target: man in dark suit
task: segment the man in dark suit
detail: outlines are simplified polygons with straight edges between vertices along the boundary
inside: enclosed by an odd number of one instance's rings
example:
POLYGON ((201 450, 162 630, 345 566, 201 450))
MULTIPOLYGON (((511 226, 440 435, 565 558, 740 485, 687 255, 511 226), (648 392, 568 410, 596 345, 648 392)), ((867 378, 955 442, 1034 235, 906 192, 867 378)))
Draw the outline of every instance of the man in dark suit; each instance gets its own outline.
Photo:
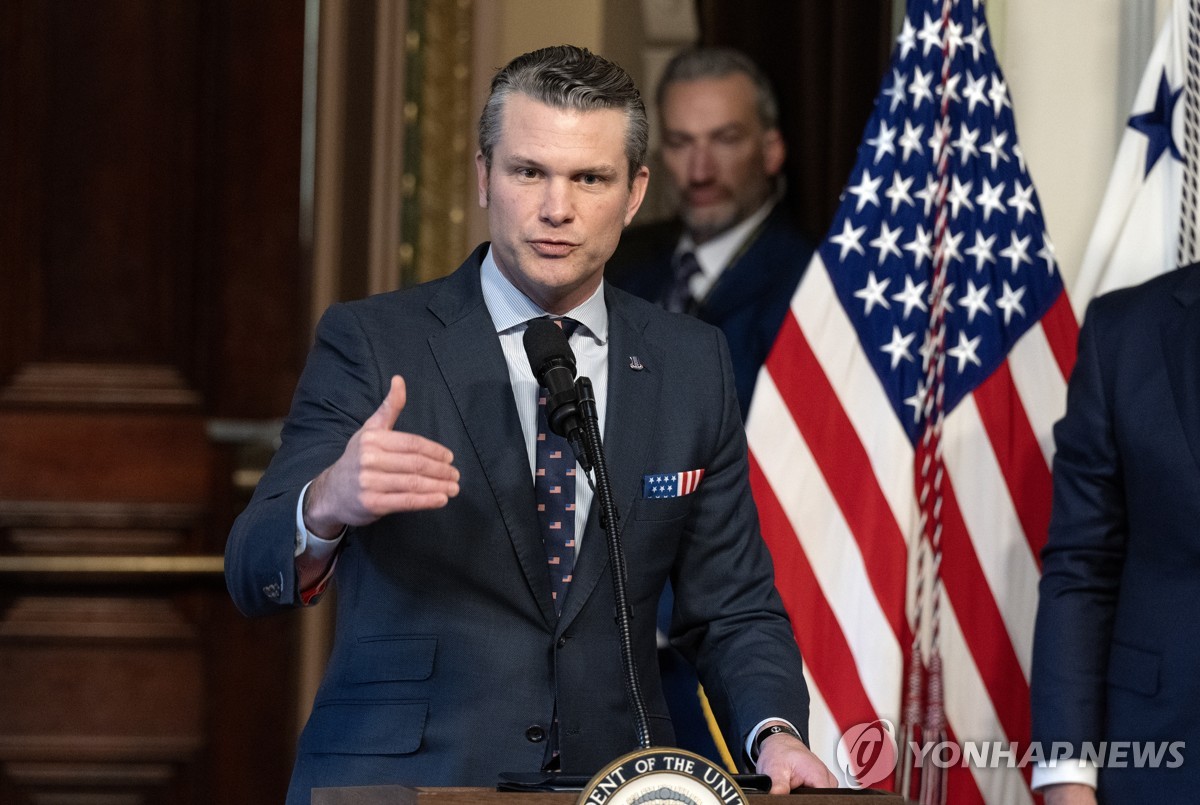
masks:
POLYGON ((1055 427, 1054 500, 1036 623, 1032 680, 1033 736, 1050 756, 1053 742, 1070 742, 1072 758, 1087 758, 1085 743, 1095 752, 1108 745, 1102 763, 1067 761, 1035 772, 1034 785, 1042 789, 1048 803, 1130 803, 1194 801, 1200 788, 1200 585, 1200 263, 1163 275, 1142 285, 1104 295, 1090 304, 1080 335, 1077 362, 1070 381, 1066 415, 1055 427), (1157 768, 1140 768, 1136 756, 1158 755, 1157 768), (1112 754, 1118 742, 1141 742, 1139 751, 1128 745, 1112 754))
POLYGON ((799 231, 780 201, 783 194, 782 169, 787 151, 778 124, 778 103, 769 82, 754 62, 741 52, 727 48, 696 48, 677 55, 666 67, 657 92, 662 158, 679 199, 678 218, 631 228, 623 238, 606 271, 613 284, 674 311, 687 312, 722 329, 729 343, 742 415, 746 415, 757 375, 773 344, 796 287, 813 253, 813 244, 799 231))
MULTIPOLYGON (((795 289, 814 249, 793 223, 781 200, 786 149, 778 124, 778 102, 769 81, 749 56, 729 48, 700 47, 681 52, 668 63, 658 85, 657 99, 662 157, 679 204, 677 218, 633 227, 625 233, 605 272, 614 285, 676 312, 686 312, 721 329, 729 345, 739 406, 744 421, 759 371, 773 345, 795 289)), ((714 759, 721 756, 697 695, 697 673, 678 652, 664 644, 660 656, 670 708, 677 725, 681 746, 714 759)), ((669 589, 657 615, 662 632, 668 631, 672 609, 669 589)))
POLYGON ((668 576, 677 584, 677 645, 698 663, 722 725, 738 739, 741 761, 772 777, 774 791, 836 782, 801 740, 808 706, 798 651, 776 590, 749 491, 745 445, 724 341, 716 329, 662 310, 602 284, 603 266, 645 194, 646 116, 636 89, 621 68, 580 49, 562 45, 518 57, 497 75, 480 123, 477 189, 493 235, 453 275, 421 286, 330 308, 323 318, 283 431, 280 449, 228 539, 225 576, 234 602, 246 614, 264 614, 315 601, 331 573, 338 584, 336 642, 298 751, 288 803, 306 802, 313 787, 341 785, 493 785, 502 771, 590 774, 638 745, 614 625, 613 571, 588 484, 574 484, 577 464, 549 494, 576 487, 561 519, 541 523, 543 456, 536 381, 520 343, 530 319, 559 318, 583 373, 594 382, 627 563, 633 645, 655 745, 674 741, 655 664, 654 609, 668 576), (664 490, 651 480, 685 473, 692 484, 664 490), (563 528, 580 537, 557 543, 563 528))

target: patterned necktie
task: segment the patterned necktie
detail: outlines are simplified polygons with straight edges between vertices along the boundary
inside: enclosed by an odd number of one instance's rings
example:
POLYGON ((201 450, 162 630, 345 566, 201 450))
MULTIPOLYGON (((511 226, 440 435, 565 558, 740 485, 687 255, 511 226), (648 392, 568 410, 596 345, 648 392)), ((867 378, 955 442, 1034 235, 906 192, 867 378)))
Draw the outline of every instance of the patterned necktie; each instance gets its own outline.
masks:
MULTIPOLYGON (((575 556, 576 460, 567 440, 549 429, 546 409, 547 390, 543 388, 539 390, 535 462, 535 497, 540 525, 549 568, 552 595, 557 613, 561 613, 562 604, 571 580, 575 556)), ((563 328, 568 337, 579 323, 569 319, 559 319, 554 322, 563 328)))
POLYGON ((687 251, 679 255, 674 271, 672 283, 665 296, 663 303, 665 309, 672 312, 690 312, 694 301, 690 286, 691 279, 697 274, 701 272, 701 268, 693 252, 687 251))

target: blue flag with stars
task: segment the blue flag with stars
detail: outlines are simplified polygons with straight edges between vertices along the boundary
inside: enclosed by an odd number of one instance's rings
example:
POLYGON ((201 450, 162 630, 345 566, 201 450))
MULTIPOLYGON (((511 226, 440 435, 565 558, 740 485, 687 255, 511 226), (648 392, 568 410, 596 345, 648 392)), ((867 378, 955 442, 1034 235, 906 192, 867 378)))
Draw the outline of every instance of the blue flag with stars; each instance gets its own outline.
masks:
POLYGON ((1187 44, 1187 2, 1176 0, 1147 64, 1114 163, 1107 188, 1071 294, 1077 316, 1082 317, 1092 297, 1117 288, 1131 286, 1200 257, 1197 251, 1197 212, 1182 209, 1182 186, 1189 180, 1195 197, 1195 172, 1189 173, 1185 159, 1184 120, 1184 91, 1187 44))

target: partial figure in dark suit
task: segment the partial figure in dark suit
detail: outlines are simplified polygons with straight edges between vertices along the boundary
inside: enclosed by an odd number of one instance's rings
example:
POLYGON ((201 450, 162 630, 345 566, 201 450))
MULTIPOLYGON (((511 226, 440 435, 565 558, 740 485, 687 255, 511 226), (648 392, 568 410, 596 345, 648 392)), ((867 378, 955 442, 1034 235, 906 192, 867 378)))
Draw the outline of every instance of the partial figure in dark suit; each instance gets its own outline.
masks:
POLYGON ((679 201, 678 216, 671 220, 633 227, 623 237, 607 269, 608 278, 619 287, 674 311, 688 312, 722 330, 730 346, 739 404, 745 418, 758 372, 772 346, 799 281, 815 247, 799 230, 782 204, 785 144, 778 126, 778 102, 767 78, 749 57, 734 49, 704 47, 683 51, 667 64, 657 92, 662 158, 679 201))
MULTIPOLYGON (((681 52, 667 64, 658 86, 657 98, 662 156, 679 204, 677 218, 630 228, 624 235, 605 272, 612 284, 673 311, 688 313, 721 329, 729 345, 739 406, 744 420, 759 371, 773 345, 795 289, 814 251, 781 203, 786 148, 778 124, 778 100, 767 78, 749 56, 730 48, 700 47, 681 52)), ((664 644, 659 656, 671 711, 677 725, 680 745, 715 760, 721 756, 700 703, 696 672, 677 651, 664 644)), ((669 631, 673 595, 668 588, 658 614, 661 632, 669 631)))
POLYGON ((1069 760, 1036 770, 1033 781, 1051 803, 1158 803, 1195 801, 1200 794, 1200 650, 1200 268, 1200 263, 1165 274, 1137 287, 1108 293, 1091 302, 1080 334, 1077 362, 1070 381, 1066 416, 1055 426, 1054 499, 1036 622, 1032 679, 1033 736, 1050 756, 1053 741, 1072 743, 1072 758, 1086 758, 1085 743, 1097 751, 1105 741, 1110 752, 1101 766, 1069 760), (1156 768, 1136 768, 1135 756, 1149 751, 1160 759, 1156 768), (1110 751, 1121 742, 1143 742, 1139 752, 1128 745, 1115 757, 1110 751))
POLYGON ((531 319, 560 319, 580 369, 594 384, 627 563, 634 650, 655 745, 674 741, 655 661, 654 608, 668 577, 676 583, 679 614, 673 640, 699 667, 722 725, 738 741, 740 762, 772 777, 775 792, 836 781, 802 741, 809 706, 799 654, 777 592, 750 495, 746 451, 725 343, 717 329, 673 315, 602 283, 603 266, 641 202, 647 184, 645 111, 634 84, 619 67, 584 50, 564 45, 519 56, 497 75, 479 125, 478 193, 493 235, 452 275, 411 289, 331 307, 325 314, 284 426, 280 449, 228 539, 225 577, 240 610, 256 616, 315 602, 331 574, 338 587, 336 633, 330 662, 299 744, 288 803, 307 803, 313 787, 354 785, 493 786, 502 771, 590 774, 638 745, 614 624, 615 603, 604 533, 577 463, 547 491, 538 389, 521 341, 531 319), (562 515, 543 524, 542 494, 556 495, 562 515), (686 472, 688 484, 661 484, 686 472))

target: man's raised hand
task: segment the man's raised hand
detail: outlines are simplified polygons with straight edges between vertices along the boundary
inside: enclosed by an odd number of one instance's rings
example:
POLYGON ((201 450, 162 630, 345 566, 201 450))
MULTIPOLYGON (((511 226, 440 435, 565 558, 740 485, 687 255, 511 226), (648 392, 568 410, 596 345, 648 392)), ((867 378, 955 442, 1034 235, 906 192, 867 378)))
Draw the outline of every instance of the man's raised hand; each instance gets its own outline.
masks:
POLYGON ((352 437, 338 460, 317 477, 309 488, 304 513, 305 526, 318 537, 333 538, 346 526, 366 525, 390 513, 440 508, 459 492, 459 471, 452 465, 453 455, 449 449, 423 436, 392 430, 406 402, 406 386, 399 375, 392 377, 389 392, 379 407, 352 437))

